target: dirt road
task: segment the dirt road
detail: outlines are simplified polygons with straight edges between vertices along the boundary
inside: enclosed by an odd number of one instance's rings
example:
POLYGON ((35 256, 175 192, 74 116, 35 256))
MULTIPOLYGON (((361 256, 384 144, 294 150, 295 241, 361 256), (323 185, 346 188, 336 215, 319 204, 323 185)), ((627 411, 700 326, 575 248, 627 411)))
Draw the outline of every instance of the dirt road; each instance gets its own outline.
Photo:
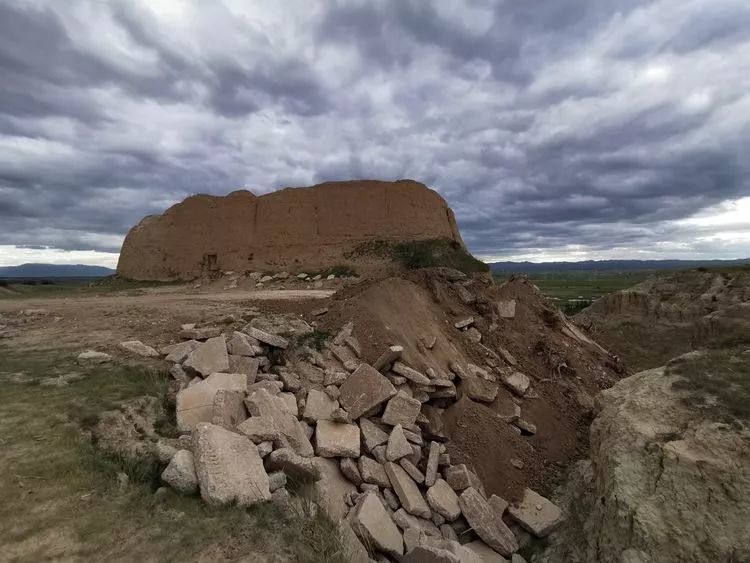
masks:
POLYGON ((240 320, 250 308, 266 311, 301 312, 318 307, 336 292, 332 289, 258 290, 248 291, 188 292, 182 287, 162 288, 135 291, 64 297, 10 299, 0 300, 0 343, 16 348, 79 347, 109 350, 123 340, 138 339, 157 347, 174 342, 182 323, 216 323, 233 318, 240 320))

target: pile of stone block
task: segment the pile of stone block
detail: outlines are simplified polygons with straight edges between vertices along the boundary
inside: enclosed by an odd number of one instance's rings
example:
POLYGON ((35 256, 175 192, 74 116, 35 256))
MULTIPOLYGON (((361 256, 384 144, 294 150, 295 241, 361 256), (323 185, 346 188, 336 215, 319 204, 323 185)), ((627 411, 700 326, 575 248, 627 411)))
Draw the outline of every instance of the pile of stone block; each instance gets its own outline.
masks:
MULTIPOLYGON (((477 475, 466 465, 453 465, 445 447, 446 438, 435 428, 434 409, 427 403, 457 399, 457 386, 473 400, 493 401, 500 384, 495 375, 480 367, 452 365, 448 373, 421 372, 403 362, 401 346, 389 346, 372 365, 362 362, 352 323, 347 323, 322 352, 311 352, 307 360, 284 361, 279 353, 290 345, 284 337, 249 326, 223 335, 218 329, 188 327, 181 332, 185 340, 164 350, 181 387, 176 400, 176 418, 179 429, 185 433, 162 475, 163 482, 180 492, 199 493, 207 503, 249 505, 264 501, 289 502, 286 482, 298 482, 333 520, 379 557, 418 561, 436 560, 457 561, 502 561, 520 548, 510 524, 515 522, 534 535, 545 536, 562 521, 559 509, 529 489, 517 507, 494 495, 487 496, 477 475)), ((529 391, 520 376, 500 380, 517 394, 529 391)), ((520 412, 507 420, 517 424, 520 412)))

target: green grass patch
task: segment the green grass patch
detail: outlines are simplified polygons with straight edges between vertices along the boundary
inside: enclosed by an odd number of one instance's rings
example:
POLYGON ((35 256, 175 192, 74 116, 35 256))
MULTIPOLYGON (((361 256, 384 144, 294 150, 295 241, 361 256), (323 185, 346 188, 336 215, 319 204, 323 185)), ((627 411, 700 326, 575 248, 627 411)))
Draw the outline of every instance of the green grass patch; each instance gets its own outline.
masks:
POLYGON ((297 346, 307 346, 320 352, 324 347, 327 341, 331 339, 331 334, 328 332, 315 329, 311 332, 302 335, 297 338, 297 346))
POLYGON ((178 285, 185 282, 176 282, 142 281, 130 280, 115 275, 96 279, 55 279, 21 280, 8 279, 0 280, 0 299, 52 298, 70 296, 86 296, 112 293, 122 291, 138 292, 143 289, 174 285, 178 285))
POLYGON ((446 267, 453 268, 468 274, 475 273, 481 273, 489 271, 489 265, 475 258, 458 242, 447 239, 431 239, 418 241, 393 242, 380 240, 363 243, 357 246, 352 254, 356 256, 375 256, 392 260, 408 270, 413 270, 432 267, 446 267))
POLYGON ((673 383, 673 388, 688 392, 684 400, 693 407, 726 422, 736 422, 747 423, 750 419, 750 354, 745 346, 735 348, 707 350, 700 354, 676 360, 667 365, 666 375, 677 375, 681 378, 673 383))

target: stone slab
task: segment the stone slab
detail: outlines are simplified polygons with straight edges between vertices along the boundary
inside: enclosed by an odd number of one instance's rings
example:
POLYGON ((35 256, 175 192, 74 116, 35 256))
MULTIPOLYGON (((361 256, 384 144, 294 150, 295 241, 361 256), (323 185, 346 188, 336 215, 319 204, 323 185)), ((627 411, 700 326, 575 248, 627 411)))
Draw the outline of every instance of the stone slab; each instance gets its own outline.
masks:
POLYGON ((213 404, 215 396, 220 389, 232 390, 244 392, 247 386, 246 377, 241 374, 216 373, 178 392, 176 398, 176 416, 178 428, 183 431, 189 431, 199 422, 210 422, 213 417, 213 404))
POLYGON ((431 518, 431 511, 421 492, 412 478, 398 465, 388 461, 385 466, 386 473, 391 483, 393 490, 397 495, 404 509, 409 513, 427 519, 431 518))
POLYGON ((197 423, 193 435, 193 449, 196 474, 198 479, 202 498, 210 504, 236 504, 240 506, 248 506, 270 499, 269 480, 256 446, 246 437, 208 423, 197 423))
POLYGON ((388 401, 381 419, 383 423, 393 426, 400 424, 407 427, 414 425, 421 408, 421 403, 403 392, 399 392, 388 401))
POLYGON ((459 496, 459 504, 464 517, 480 538, 489 546, 497 552, 504 556, 508 556, 520 549, 513 533, 497 515, 490 505, 476 489, 469 487, 459 496))
POLYGON ((528 488, 524 490, 522 499, 519 504, 507 506, 507 511, 511 518, 518 522, 523 528, 538 537, 545 537, 563 522, 563 518, 562 511, 553 503, 544 497, 532 490, 528 488))
POLYGON ((354 531, 363 541, 366 545, 370 545, 383 552, 393 557, 400 557, 404 553, 402 536, 377 495, 372 492, 362 495, 355 506, 350 517, 350 522, 354 531))
POLYGON ((325 420, 320 420, 317 424, 315 433, 316 443, 316 452, 319 456, 328 458, 333 457, 341 457, 358 458, 360 455, 360 433, 359 426, 352 424, 341 423, 325 420))
POLYGON ((211 338, 190 353, 183 364, 184 368, 200 374, 204 377, 217 372, 227 372, 229 369, 229 362, 226 344, 223 336, 219 336, 214 338, 211 338))
POLYGON ((395 395, 396 391, 392 384, 379 372, 367 364, 361 364, 340 387, 341 393, 339 399, 340 404, 349 414, 353 421, 375 409, 395 395))

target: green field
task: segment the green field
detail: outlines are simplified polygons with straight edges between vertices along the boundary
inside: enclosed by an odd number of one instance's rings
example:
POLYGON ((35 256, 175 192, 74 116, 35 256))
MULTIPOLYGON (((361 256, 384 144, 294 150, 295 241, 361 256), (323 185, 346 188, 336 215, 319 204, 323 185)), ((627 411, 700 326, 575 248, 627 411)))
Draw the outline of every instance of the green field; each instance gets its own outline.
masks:
MULTIPOLYGON (((528 278, 548 297, 556 301, 559 307, 569 314, 574 314, 604 295, 630 287, 642 281, 655 272, 647 271, 629 271, 625 272, 609 271, 562 271, 536 272, 528 278)), ((500 281, 504 281, 508 275, 495 276, 500 281)))

